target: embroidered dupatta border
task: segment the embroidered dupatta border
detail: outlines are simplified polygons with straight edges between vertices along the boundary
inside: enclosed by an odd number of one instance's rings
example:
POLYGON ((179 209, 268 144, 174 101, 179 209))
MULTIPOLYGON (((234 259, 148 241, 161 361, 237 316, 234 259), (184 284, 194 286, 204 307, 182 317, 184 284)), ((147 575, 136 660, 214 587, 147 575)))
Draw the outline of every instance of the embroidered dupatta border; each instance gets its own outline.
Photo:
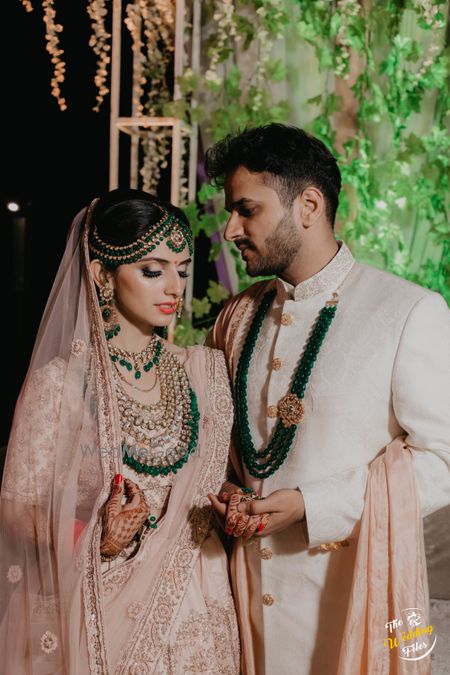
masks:
POLYGON ((118 413, 115 403, 115 394, 103 326, 94 283, 89 271, 88 228, 95 202, 93 202, 88 211, 83 239, 84 270, 87 288, 87 298, 92 319, 92 337, 93 349, 92 358, 96 368, 96 396, 98 408, 99 434, 99 448, 111 448, 111 453, 101 453, 101 461, 103 472, 103 486, 94 508, 95 520, 91 525, 92 529, 90 542, 87 550, 83 582, 83 599, 90 675, 104 675, 109 672, 103 616, 103 596, 101 566, 99 551, 102 528, 102 508, 109 495, 112 478, 115 472, 114 453, 120 446, 120 429, 118 413))

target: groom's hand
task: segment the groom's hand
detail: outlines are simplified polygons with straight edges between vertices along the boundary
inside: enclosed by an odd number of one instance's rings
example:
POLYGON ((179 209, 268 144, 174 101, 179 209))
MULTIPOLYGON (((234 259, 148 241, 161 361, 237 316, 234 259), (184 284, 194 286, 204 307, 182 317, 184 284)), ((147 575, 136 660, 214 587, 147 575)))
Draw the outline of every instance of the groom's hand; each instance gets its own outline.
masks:
POLYGON ((254 536, 263 537, 274 533, 283 531, 292 525, 303 520, 305 513, 305 506, 302 494, 298 489, 281 489, 272 493, 263 499, 244 502, 240 502, 237 507, 239 512, 252 516, 265 513, 269 514, 268 522, 264 529, 256 532, 254 536))

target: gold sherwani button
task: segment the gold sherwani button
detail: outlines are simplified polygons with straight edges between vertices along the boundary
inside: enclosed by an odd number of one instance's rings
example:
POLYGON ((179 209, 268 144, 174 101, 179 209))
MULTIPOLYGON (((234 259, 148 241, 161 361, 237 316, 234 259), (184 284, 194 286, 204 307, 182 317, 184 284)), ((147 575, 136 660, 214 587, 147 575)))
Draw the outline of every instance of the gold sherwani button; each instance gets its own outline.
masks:
POLYGON ((325 551, 326 552, 330 551, 334 551, 344 547, 348 547, 351 543, 347 540, 342 540, 344 541, 331 542, 319 545, 317 548, 321 551, 325 551))
POLYGON ((282 367, 282 362, 281 358, 274 358, 272 362, 272 370, 277 371, 281 369, 282 367))
POLYGON ((272 550, 270 548, 266 547, 265 547, 260 550, 260 555, 261 559, 266 560, 268 560, 272 558, 273 554, 272 550))
POLYGON ((270 594, 264 594, 262 600, 264 605, 266 606, 270 606, 274 604, 274 599, 272 595, 270 594))
POLYGON ((270 418, 276 418, 278 413, 278 411, 277 406, 273 405, 267 407, 267 416, 270 418))
POLYGON ((281 317, 281 324, 285 326, 288 326, 292 324, 293 320, 293 318, 291 314, 287 313, 283 313, 281 317))

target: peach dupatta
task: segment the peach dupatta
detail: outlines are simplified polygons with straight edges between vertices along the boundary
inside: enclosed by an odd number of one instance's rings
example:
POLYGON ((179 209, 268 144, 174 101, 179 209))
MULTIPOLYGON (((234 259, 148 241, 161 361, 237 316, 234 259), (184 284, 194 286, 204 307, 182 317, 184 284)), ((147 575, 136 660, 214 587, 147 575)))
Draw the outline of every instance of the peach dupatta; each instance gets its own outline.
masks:
POLYGON ((435 640, 434 633, 424 632, 430 628, 428 621, 428 590, 421 518, 411 453, 401 437, 388 444, 385 452, 373 461, 370 468, 357 552, 351 595, 340 656, 338 675, 428 675, 431 671, 430 651, 435 640), (394 618, 403 621, 399 627, 385 628, 394 618), (410 651, 415 643, 427 645, 418 651, 410 651), (402 651, 409 647, 409 653, 402 651))

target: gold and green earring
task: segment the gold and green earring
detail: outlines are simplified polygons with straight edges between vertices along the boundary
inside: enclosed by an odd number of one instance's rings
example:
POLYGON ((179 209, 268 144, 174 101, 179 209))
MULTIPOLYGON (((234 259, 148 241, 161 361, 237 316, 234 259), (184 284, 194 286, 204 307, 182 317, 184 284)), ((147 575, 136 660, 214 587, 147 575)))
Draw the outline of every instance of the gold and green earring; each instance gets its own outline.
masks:
POLYGON ((120 326, 117 322, 117 313, 114 307, 115 303, 115 298, 114 291, 110 286, 106 285, 100 287, 99 294, 100 298, 99 303, 101 310, 102 318, 104 322, 105 334, 107 340, 109 340, 115 336, 120 332, 120 326))

